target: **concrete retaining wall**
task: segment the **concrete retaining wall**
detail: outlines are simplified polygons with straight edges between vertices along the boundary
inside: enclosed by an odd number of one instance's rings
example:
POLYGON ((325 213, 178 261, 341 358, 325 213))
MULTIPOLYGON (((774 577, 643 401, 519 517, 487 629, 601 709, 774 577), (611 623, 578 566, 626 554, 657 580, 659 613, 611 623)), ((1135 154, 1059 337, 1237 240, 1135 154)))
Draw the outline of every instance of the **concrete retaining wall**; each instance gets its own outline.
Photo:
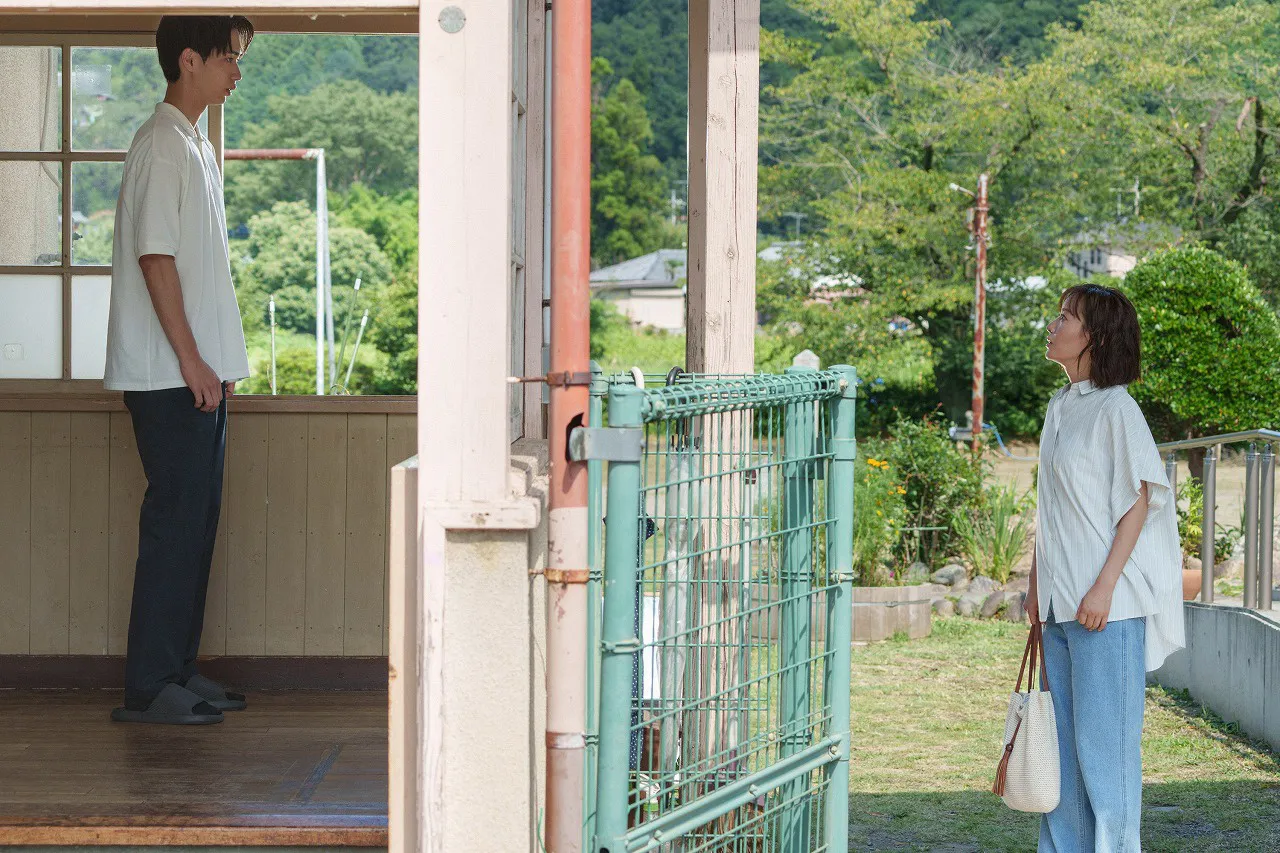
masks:
POLYGON ((1170 688, 1188 690, 1192 696, 1228 722, 1237 722, 1244 733, 1270 743, 1273 748, 1280 749, 1280 623, 1239 607, 1187 602, 1185 606, 1187 647, 1170 656, 1162 667, 1150 676, 1155 682, 1170 688))

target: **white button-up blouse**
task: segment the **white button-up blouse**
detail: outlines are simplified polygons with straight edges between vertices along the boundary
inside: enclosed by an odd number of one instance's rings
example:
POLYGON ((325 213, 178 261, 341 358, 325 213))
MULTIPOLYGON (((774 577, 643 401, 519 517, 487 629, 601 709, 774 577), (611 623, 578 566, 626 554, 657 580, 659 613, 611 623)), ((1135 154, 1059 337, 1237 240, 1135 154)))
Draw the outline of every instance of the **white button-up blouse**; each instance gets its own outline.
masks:
POLYGON ((1181 553, 1176 520, 1176 503, 1158 451, 1141 409, 1122 384, 1099 389, 1088 379, 1059 390, 1050 401, 1041 438, 1039 456, 1036 549, 1038 600, 1041 617, 1047 619, 1051 608, 1055 621, 1073 621, 1080 603, 1098 577, 1112 546, 1118 523, 1139 498, 1142 481, 1148 482, 1149 507, 1143 529, 1114 590, 1108 622, 1146 616, 1146 670, 1156 670, 1169 654, 1185 645, 1181 580, 1181 553))

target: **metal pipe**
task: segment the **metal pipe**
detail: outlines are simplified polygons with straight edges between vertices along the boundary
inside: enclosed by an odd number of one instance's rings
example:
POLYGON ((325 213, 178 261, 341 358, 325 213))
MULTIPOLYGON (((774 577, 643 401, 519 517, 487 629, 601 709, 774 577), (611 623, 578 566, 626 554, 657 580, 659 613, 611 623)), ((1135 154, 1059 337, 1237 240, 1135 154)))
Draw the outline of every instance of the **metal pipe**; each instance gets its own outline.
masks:
POLYGON ((1202 578, 1201 601, 1205 603, 1212 603, 1214 599, 1213 574, 1215 551, 1216 473, 1219 448, 1215 444, 1206 449, 1203 465, 1202 480, 1202 544, 1201 548, 1202 578))
MULTIPOLYGON (((553 22, 552 127, 552 249, 549 438, 551 483, 549 492, 547 582, 546 846, 551 853, 578 853, 582 843, 584 762, 585 758, 587 585, 589 573, 586 463, 568 460, 568 436, 573 423, 586 421, 589 403, 589 359, 591 7, 590 0, 559 0, 553 22)), ((629 679, 631 661, 625 661, 629 679)))
POLYGON ((1169 452, 1165 458, 1165 473, 1173 496, 1176 503, 1178 490, 1177 481, 1177 459, 1175 453, 1169 452))
POLYGON ((1271 610, 1273 597, 1274 498, 1275 484, 1275 446, 1267 442, 1264 446, 1261 461, 1259 514, 1259 552, 1258 609, 1271 610))
POLYGON ((974 331, 974 350, 972 376, 972 449, 975 454, 980 451, 984 410, 985 337, 986 321, 985 303, 987 247, 988 175, 984 173, 979 176, 977 195, 974 210, 974 235, 977 256, 975 284, 974 331))
POLYGON ((357 356, 359 347, 368 321, 368 309, 366 309, 363 314, 351 355, 345 374, 344 380, 341 387, 344 394, 349 394, 349 385, 351 376, 357 356))
POLYGON ((277 366, 276 345, 276 320, 275 318, 276 308, 273 295, 269 297, 269 308, 271 343, 271 393, 273 396, 277 394, 277 374, 276 370, 277 366))
MULTIPOLYGON (((782 512, 784 533, 781 538, 780 583, 780 684, 779 689, 781 724, 780 757, 786 758, 807 748, 810 735, 807 725, 811 712, 811 644, 810 593, 812 586, 813 556, 814 485, 816 441, 813 403, 788 403, 785 412, 783 482, 784 490, 782 512)), ((778 849, 784 853, 802 853, 809 848, 809 805, 804 793, 810 783, 806 777, 789 784, 783 796, 787 804, 780 815, 778 849)), ((805 368, 790 367, 785 374, 812 372, 805 368)))
MULTIPOLYGON (((585 729, 586 737, 583 838, 584 849, 588 849, 594 836, 599 744, 600 644, 602 634, 603 526, 604 460, 588 460, 589 481, 588 502, 588 545, 590 577, 587 587, 588 616, 587 621, 587 652, 586 685, 587 705, 585 729)), ((609 386, 598 363, 591 361, 592 382, 588 423, 594 425, 602 424, 604 402, 609 386)))
POLYGON ((324 371, 324 350, 326 337, 329 350, 329 384, 336 382, 336 367, 332 318, 332 298, 328 230, 327 197, 327 181, 323 148, 295 148, 291 149, 236 149, 223 151, 223 159, 240 161, 257 160, 315 160, 317 165, 316 184, 316 395, 324 395, 326 385, 324 371))
POLYGON ((1260 429, 1160 443, 1156 448, 1162 452, 1200 448, 1206 448, 1212 446, 1239 443, 1248 440, 1254 440, 1266 442, 1280 441, 1280 432, 1267 429, 1260 429))
MULTIPOLYGON (((316 325, 315 337, 316 357, 316 395, 324 395, 326 384, 325 380, 324 335, 326 302, 324 281, 325 271, 324 252, 327 242, 326 224, 321 216, 319 203, 317 204, 316 221, 316 325)), ((319 189, 323 182, 323 159, 318 161, 316 181, 317 191, 317 203, 319 200, 319 189)))
POLYGON ((1257 510, 1258 488, 1257 452, 1256 444, 1251 442, 1246 449, 1245 504, 1244 508, 1245 516, 1244 586, 1244 607, 1253 608, 1257 606, 1257 591, 1258 525, 1257 510))
POLYGON ((826 635, 827 664, 824 697, 831 710, 830 733, 840 738, 840 757, 830 766, 825 807, 825 844, 827 851, 845 850, 848 845, 849 805, 850 701, 852 614, 853 553, 855 500, 854 495, 856 447, 855 419, 857 378, 855 369, 843 364, 832 368, 843 373, 842 395, 833 402, 831 474, 828 483, 829 516, 833 521, 829 551, 829 583, 836 585, 829 599, 826 635))
MULTIPOLYGON (((640 462, 610 462, 607 475, 604 580, 604 610, 603 614, 597 788, 595 795, 595 839, 593 849, 621 853, 627 849, 624 839, 627 830, 630 787, 630 763, 633 656, 640 644, 635 631, 635 592, 639 584, 641 489, 640 462)), ((610 426, 635 428, 641 424, 642 390, 630 385, 614 385, 609 392, 610 426)), ((561 853, 569 848, 557 845, 551 839, 550 787, 548 791, 548 853, 561 853)))

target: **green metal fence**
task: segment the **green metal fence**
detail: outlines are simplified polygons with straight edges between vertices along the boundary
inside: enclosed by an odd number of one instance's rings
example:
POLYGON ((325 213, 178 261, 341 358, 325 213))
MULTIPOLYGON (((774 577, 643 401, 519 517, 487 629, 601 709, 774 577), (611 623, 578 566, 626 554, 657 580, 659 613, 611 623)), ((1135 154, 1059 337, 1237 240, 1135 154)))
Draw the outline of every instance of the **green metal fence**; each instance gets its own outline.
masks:
POLYGON ((607 391, 609 433, 634 440, 640 451, 589 464, 592 519, 606 519, 590 533, 593 557, 589 641, 597 654, 589 670, 587 840, 596 853, 632 851, 844 852, 847 837, 855 377, 852 367, 821 371, 792 369, 782 376, 672 377, 659 387, 637 388, 631 378, 596 381, 591 423, 598 424, 607 391))

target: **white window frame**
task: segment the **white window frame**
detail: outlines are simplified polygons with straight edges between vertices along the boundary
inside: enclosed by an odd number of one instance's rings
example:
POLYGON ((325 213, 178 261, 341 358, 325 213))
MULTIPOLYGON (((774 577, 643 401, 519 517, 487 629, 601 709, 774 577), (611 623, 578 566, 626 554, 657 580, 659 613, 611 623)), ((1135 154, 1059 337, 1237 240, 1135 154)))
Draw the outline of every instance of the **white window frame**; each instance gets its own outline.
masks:
MULTIPOLYGON (((61 217, 60 263, 56 265, 0 265, 0 275, 12 274, 58 276, 61 281, 62 328, 61 379, 0 379, 0 391, 101 392, 101 379, 72 379, 72 281, 75 276, 110 275, 111 265, 72 264, 73 203, 72 168, 77 163, 123 163, 127 152, 123 150, 73 150, 71 56, 75 48, 155 48, 155 33, 43 33, 0 34, 0 47, 56 48, 61 51, 62 84, 61 89, 61 147, 52 151, 0 151, 0 162, 39 162, 58 163, 61 173, 61 217)), ((222 123, 222 105, 214 105, 208 109, 208 132, 220 164, 223 150, 222 123)), ((156 75, 162 74, 157 65, 156 75)))

